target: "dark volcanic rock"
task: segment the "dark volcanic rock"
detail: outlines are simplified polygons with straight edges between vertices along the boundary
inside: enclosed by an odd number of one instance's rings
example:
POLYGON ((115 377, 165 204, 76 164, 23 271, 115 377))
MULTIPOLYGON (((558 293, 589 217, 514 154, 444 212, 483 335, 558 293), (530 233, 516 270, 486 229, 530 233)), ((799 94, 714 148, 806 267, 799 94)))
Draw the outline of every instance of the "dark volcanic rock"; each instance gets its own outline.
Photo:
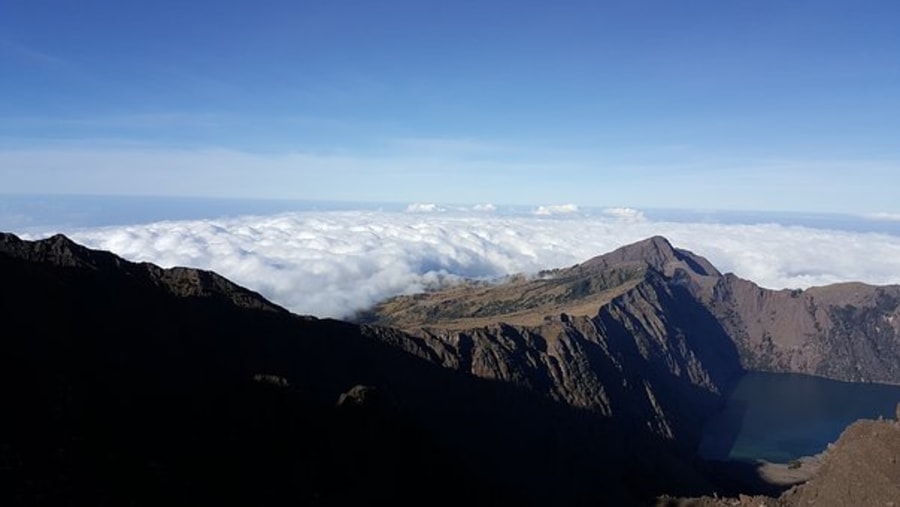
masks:
POLYGON ((766 290, 733 275, 726 275, 719 280, 711 295, 702 299, 728 331, 741 353, 742 362, 746 368, 755 370, 812 374, 847 381, 861 381, 900 384, 900 286, 877 287, 858 283, 846 283, 800 290, 766 290))
MULTIPOLYGON (((460 357, 457 348, 431 337, 413 336, 391 329, 295 316, 212 273, 131 263, 107 253, 85 249, 60 236, 32 243, 5 234, 0 237, 0 316, 5 324, 0 353, 0 399, 4 399, 4 417, 0 419, 0 468, 5 485, 0 502, 6 505, 42 504, 139 505, 228 503, 253 505, 378 503, 403 501, 454 504, 473 501, 526 504, 591 504, 603 500, 619 504, 642 502, 662 491, 703 494, 705 484, 684 459, 683 452, 648 428, 554 399, 530 384, 478 378, 465 369, 443 367, 460 357), (341 407, 335 404, 342 394, 348 395, 341 407)), ((572 321, 559 329, 571 334, 570 347, 600 347, 575 334, 582 323, 572 321)), ((516 332, 503 338, 524 348, 541 344, 516 332)), ((487 364, 493 359, 486 355, 471 364, 487 364)), ((656 413, 652 403, 635 411, 656 413)), ((560 367, 590 369, 592 363, 560 367)))
POLYGON ((624 246, 612 252, 599 256, 587 261, 580 265, 583 269, 605 269, 622 264, 633 263, 644 264, 666 275, 670 276, 678 270, 682 270, 702 276, 719 276, 719 272, 709 261, 686 250, 674 248, 667 239, 660 236, 655 236, 633 244, 624 246))

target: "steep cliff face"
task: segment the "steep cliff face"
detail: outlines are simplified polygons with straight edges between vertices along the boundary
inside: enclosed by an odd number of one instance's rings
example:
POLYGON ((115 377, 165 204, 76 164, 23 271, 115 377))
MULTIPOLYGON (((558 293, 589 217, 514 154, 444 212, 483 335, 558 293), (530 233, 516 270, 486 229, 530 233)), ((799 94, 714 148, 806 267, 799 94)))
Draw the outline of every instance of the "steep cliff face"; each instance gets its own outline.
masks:
POLYGON ((482 378, 495 379, 519 385, 565 403, 646 428, 689 449, 696 444, 702 421, 719 407, 721 395, 742 372, 737 352, 727 333, 693 293, 709 293, 720 275, 706 260, 672 247, 664 238, 654 237, 570 268, 542 273, 534 279, 522 278, 494 286, 474 284, 436 293, 402 297, 386 302, 377 309, 380 323, 401 327, 438 351, 443 366, 464 370, 482 378))
POLYGON ((438 363, 482 377, 520 385, 560 401, 650 428, 657 434, 689 446, 694 443, 702 420, 716 408, 721 396, 743 370, 797 372, 843 380, 900 383, 900 286, 876 287, 853 283, 805 290, 768 290, 730 274, 721 274, 706 259, 673 247, 662 237, 653 237, 569 268, 543 272, 531 278, 521 276, 495 284, 469 283, 444 291, 393 298, 375 308, 375 322, 398 327, 419 338, 438 363))
POLYGON ((704 302, 717 317, 734 341, 740 351, 743 365, 751 370, 804 373, 848 381, 900 383, 900 286, 876 287, 858 283, 840 284, 804 290, 767 290, 732 275, 727 275, 719 280, 712 293, 704 302))

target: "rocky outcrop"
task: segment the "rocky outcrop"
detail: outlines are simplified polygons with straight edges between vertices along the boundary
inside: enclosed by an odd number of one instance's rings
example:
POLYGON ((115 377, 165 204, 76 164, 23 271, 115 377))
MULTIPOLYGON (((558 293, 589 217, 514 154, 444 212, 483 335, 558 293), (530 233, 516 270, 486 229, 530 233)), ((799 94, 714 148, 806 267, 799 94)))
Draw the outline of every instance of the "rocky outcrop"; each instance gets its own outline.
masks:
POLYGON ((288 312, 284 309, 268 301, 259 294, 237 285, 214 272, 180 267, 164 269, 150 263, 135 263, 129 262, 109 252, 89 249, 72 241, 63 235, 58 234, 41 241, 24 241, 12 234, 0 233, 0 253, 13 258, 36 264, 75 269, 87 272, 93 272, 101 277, 110 273, 131 278, 135 283, 153 285, 177 297, 197 297, 224 298, 238 307, 258 309, 283 313, 288 312))
POLYGON ((821 464, 812 478, 804 483, 793 487, 777 497, 741 495, 735 498, 723 498, 707 497, 690 499, 665 497, 656 504, 662 507, 755 507, 759 506, 780 507, 799 507, 811 505, 827 507, 860 506, 896 506, 900 500, 900 423, 894 421, 876 420, 861 420, 849 426, 821 457, 821 464))

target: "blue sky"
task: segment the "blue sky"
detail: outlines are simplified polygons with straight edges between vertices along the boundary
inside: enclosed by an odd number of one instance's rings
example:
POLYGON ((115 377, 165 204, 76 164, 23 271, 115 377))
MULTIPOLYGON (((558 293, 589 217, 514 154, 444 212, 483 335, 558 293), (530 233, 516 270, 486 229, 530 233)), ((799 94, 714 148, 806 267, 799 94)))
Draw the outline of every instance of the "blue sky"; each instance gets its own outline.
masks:
POLYGON ((250 1, 4 0, 0 10, 0 192, 192 196, 520 204, 571 203, 587 206, 613 206, 900 213, 900 29, 900 4, 894 1, 647 0, 543 2, 513 1, 250 1))

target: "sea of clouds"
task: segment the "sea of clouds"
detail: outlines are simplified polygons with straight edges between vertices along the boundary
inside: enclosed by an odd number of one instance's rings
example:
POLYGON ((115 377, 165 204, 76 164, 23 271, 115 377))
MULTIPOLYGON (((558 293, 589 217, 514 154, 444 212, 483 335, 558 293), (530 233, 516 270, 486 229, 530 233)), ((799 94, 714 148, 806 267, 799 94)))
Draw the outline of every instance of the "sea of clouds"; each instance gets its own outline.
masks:
POLYGON ((853 280, 877 284, 900 283, 900 235, 830 230, 773 223, 741 224, 671 222, 647 219, 638 209, 614 208, 588 214, 571 205, 538 207, 530 213, 503 215, 490 204, 464 210, 417 203, 401 211, 312 211, 213 219, 156 222, 147 224, 79 229, 65 232, 82 244, 111 251, 133 261, 148 261, 167 267, 179 265, 213 270, 298 313, 329 317, 347 317, 393 295, 409 293, 462 278, 491 278, 513 273, 533 273, 543 269, 568 266, 653 235, 664 235, 675 245, 706 257, 723 272, 731 272, 769 288, 797 288, 853 280))

